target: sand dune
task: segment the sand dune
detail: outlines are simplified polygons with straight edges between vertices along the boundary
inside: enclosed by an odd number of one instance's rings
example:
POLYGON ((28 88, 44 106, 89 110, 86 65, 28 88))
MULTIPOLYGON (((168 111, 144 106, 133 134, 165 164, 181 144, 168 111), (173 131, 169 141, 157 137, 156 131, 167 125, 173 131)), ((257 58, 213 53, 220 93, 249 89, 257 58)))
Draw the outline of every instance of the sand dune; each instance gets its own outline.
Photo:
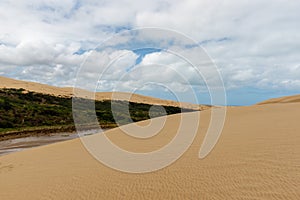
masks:
POLYGON ((276 98, 271 99, 258 103, 258 105, 268 104, 277 103, 287 103, 300 102, 300 95, 295 95, 293 96, 288 96, 276 98))
MULTIPOLYGON (((192 145, 184 155, 173 164, 159 171, 143 174, 133 174, 125 173, 111 169, 100 163, 89 154, 78 139, 36 148, 0 157, 0 199, 152 199, 300 199, 300 127, 299 123, 300 113, 300 103, 278 104, 263 105, 246 107, 229 107, 223 132, 217 144, 209 156, 202 160, 198 159, 198 153, 210 120, 210 110, 199 112, 185 113, 181 115, 201 115, 201 120, 197 135, 192 145)), ((159 134, 148 140, 133 138, 122 133, 119 128, 110 130, 105 133, 114 143, 127 150, 138 152, 146 152, 155 150, 169 142, 174 136, 181 114, 168 116, 166 124, 159 134)), ((143 126, 149 122, 138 122, 143 126)), ((161 120, 159 117, 152 120, 161 120)))
MULTIPOLYGON (((117 100, 128 100, 132 102, 143 103, 155 105, 171 106, 175 106, 184 108, 197 109, 202 110, 210 108, 210 106, 202 105, 187 103, 181 103, 174 101, 168 100, 164 100, 157 98, 136 94, 132 94, 121 92, 100 92, 94 93, 84 90, 76 89, 75 93, 77 97, 78 96, 85 98, 92 98, 98 100, 109 100, 113 98, 117 100)), ((22 88, 26 90, 41 93, 55 95, 55 96, 72 97, 73 95, 73 87, 56 87, 44 84, 32 82, 17 80, 1 76, 0 77, 0 88, 15 88, 17 89, 22 88)))

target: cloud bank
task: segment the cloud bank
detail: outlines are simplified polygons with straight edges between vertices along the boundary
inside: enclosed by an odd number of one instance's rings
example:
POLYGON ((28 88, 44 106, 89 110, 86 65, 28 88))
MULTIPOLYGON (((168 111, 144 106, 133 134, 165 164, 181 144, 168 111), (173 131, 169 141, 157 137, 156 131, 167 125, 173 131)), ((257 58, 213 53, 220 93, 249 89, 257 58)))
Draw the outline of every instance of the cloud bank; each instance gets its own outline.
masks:
MULTIPOLYGON (((59 86, 72 86, 79 68, 95 47, 115 34, 123 31, 141 27, 156 27, 178 31, 191 38, 205 49, 218 67, 228 91, 239 91, 254 88, 263 91, 268 91, 268 97, 274 96, 281 94, 292 94, 300 91, 300 12, 300 1, 271 0, 263 1, 210 1, 206 0, 200 1, 193 0, 183 1, 160 0, 146 1, 116 1, 68 0, 64 1, 52 0, 37 0, 19 1, 5 0, 0 2, 0 22, 1 26, 0 35, 0 75, 16 78, 41 82, 59 86)), ((120 59, 100 81, 98 90, 107 90, 114 89, 127 91, 140 84, 140 80, 158 81, 170 87, 184 92, 186 88, 185 83, 181 81, 176 72, 183 74, 200 92, 205 90, 203 83, 188 64, 172 55, 158 51, 142 53, 120 49, 108 48, 100 53, 110 59, 123 52, 124 56, 120 59), (143 66, 153 65, 152 71, 143 66), (118 88, 114 88, 118 82, 118 88)), ((158 86, 151 86, 147 85, 138 89, 154 95, 158 86)), ((93 76, 93 71, 87 72, 86 76, 93 76)), ((248 103, 253 103, 259 99, 253 98, 248 103)), ((100 61, 95 59, 95 68, 100 61)))

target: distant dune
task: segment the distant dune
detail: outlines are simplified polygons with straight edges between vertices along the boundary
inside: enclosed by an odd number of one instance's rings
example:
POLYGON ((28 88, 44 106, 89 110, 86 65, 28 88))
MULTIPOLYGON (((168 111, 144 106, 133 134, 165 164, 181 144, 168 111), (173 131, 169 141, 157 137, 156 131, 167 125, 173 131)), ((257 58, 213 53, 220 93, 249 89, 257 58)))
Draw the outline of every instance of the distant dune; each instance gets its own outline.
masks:
MULTIPOLYGON (((179 102, 168 100, 164 100, 157 98, 135 94, 131 94, 123 92, 98 92, 94 95, 96 100, 109 100, 113 98, 117 100, 128 100, 128 99, 132 102, 151 104, 154 105, 173 106, 192 109, 203 110, 210 108, 210 106, 179 102)), ((17 80, 1 76, 0 77, 0 88, 22 88, 26 90, 36 92, 58 96, 71 97, 73 96, 73 87, 56 87, 44 84, 32 82, 17 80)), ((93 93, 88 91, 76 89, 81 93, 76 95, 85 98, 93 98, 93 93)))
POLYGON ((268 104, 277 103, 289 103, 300 102, 300 95, 295 95, 293 96, 288 96, 276 98, 271 99, 258 103, 258 105, 268 104))
MULTIPOLYGON (((227 116, 223 132, 217 144, 211 153, 204 159, 200 160, 197 155, 210 121, 210 109, 200 112, 186 113, 167 116, 167 122, 159 134, 147 140, 134 138, 125 134, 118 128, 105 132, 112 142, 126 150, 136 152, 148 152, 158 149, 168 143, 176 133, 182 115, 201 115, 200 126, 196 137, 192 145, 182 157, 170 166, 155 172, 143 174, 129 174, 110 169, 93 158, 82 145, 79 139, 44 146, 0 157, 0 195, 1 199, 96 199, 248 199, 300 199, 300 126, 299 122, 300 116, 300 102, 288 103, 274 103, 270 104, 228 108, 227 116)), ((96 141, 99 135, 88 136, 91 140, 96 141)), ((138 122, 141 126, 147 125, 149 121, 138 122)), ((161 118, 156 118, 152 121, 161 120, 161 118)))

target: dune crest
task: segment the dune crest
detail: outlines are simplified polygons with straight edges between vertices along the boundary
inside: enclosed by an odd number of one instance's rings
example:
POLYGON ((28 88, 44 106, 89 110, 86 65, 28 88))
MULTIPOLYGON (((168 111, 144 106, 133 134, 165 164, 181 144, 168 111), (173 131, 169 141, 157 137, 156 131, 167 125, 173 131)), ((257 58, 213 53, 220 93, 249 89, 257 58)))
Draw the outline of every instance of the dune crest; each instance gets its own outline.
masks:
POLYGON ((292 96, 288 96, 276 98, 274 98, 258 103, 257 105, 271 104, 278 103, 291 103, 300 102, 300 95, 294 95, 292 96))
MULTIPOLYGON (((165 100, 157 98, 136 94, 132 94, 124 92, 96 92, 95 94, 92 92, 80 89, 75 89, 75 95, 84 98, 90 98, 101 101, 102 100, 108 100, 112 99, 112 97, 116 100, 128 100, 128 99, 132 102, 149 104, 153 105, 172 106, 185 108, 189 109, 202 110, 209 109, 211 106, 194 104, 191 103, 179 102, 169 100, 165 100)), ((73 87, 57 87, 39 83, 26 81, 23 81, 0 76, 0 88, 13 88, 17 89, 22 88, 29 91, 41 93, 48 94, 56 96, 71 97, 73 96, 73 87)))

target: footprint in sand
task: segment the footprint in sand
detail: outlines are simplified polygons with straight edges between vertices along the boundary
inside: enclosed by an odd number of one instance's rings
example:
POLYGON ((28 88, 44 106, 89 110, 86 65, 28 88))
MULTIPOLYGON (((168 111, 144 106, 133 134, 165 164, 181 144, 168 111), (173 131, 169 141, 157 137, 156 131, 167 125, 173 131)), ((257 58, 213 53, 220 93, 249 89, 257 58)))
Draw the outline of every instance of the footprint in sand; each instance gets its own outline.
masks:
POLYGON ((13 164, 5 165, 4 166, 1 162, 0 164, 0 173, 5 172, 11 171, 13 168, 14 167, 13 164))

